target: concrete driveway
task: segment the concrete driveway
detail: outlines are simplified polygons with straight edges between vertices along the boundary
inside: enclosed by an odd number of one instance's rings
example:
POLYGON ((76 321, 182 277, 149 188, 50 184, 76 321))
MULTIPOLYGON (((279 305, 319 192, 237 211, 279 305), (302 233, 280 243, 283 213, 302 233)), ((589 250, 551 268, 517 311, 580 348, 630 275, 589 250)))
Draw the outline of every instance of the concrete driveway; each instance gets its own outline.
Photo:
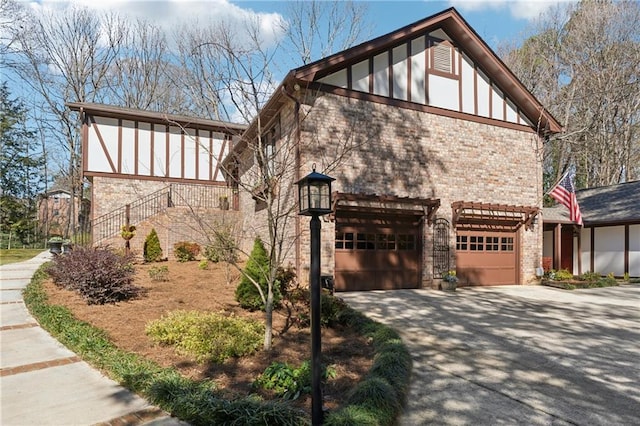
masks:
POLYGON ((451 293, 433 290, 407 290, 336 293, 353 307, 398 330, 413 355, 413 374, 410 392, 401 424, 411 426, 424 424, 461 425, 538 425, 635 425, 640 424, 640 285, 630 285, 610 288, 569 291, 539 286, 512 286, 481 288, 463 288, 451 293))

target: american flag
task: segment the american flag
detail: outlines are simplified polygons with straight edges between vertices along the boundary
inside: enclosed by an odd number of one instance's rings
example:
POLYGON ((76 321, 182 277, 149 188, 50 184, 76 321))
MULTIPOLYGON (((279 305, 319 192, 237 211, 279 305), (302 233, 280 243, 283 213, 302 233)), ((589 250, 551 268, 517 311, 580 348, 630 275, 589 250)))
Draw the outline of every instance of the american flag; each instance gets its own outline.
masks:
POLYGON ((563 176, 560 180, 549 192, 550 196, 569 209, 570 216, 570 220, 582 226, 583 222, 579 206, 577 201, 574 182, 575 176, 575 170, 572 166, 563 176))

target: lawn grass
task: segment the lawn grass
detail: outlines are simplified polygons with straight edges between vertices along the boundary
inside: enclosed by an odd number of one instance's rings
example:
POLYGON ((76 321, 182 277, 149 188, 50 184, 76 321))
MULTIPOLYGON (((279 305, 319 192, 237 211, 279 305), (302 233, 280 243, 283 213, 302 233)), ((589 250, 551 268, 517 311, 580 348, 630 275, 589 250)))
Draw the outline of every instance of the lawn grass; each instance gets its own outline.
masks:
POLYGON ((28 260, 34 257, 46 249, 0 249, 0 266, 6 264, 15 263, 23 261, 28 260))

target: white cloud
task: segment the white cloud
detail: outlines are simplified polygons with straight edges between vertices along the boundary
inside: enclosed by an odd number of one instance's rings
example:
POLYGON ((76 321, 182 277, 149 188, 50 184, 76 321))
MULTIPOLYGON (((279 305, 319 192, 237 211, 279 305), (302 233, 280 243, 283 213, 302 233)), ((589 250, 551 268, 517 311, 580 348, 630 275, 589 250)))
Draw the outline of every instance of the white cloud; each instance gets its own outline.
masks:
POLYGON ((142 18, 151 22, 165 30, 169 34, 175 28, 183 24, 192 25, 209 25, 223 21, 233 27, 242 28, 243 22, 258 19, 263 36, 262 40, 267 44, 275 43, 281 35, 280 24, 283 20, 282 16, 276 13, 257 13, 250 9, 244 9, 226 0, 63 0, 38 0, 29 2, 33 10, 61 10, 70 5, 77 5, 100 11, 114 11, 126 16, 134 18, 142 18))
POLYGON ((449 3, 460 11, 475 12, 485 9, 489 9, 498 10, 507 9, 514 18, 526 20, 533 20, 537 18, 546 10, 560 3, 565 3, 572 0, 449 0, 449 3))

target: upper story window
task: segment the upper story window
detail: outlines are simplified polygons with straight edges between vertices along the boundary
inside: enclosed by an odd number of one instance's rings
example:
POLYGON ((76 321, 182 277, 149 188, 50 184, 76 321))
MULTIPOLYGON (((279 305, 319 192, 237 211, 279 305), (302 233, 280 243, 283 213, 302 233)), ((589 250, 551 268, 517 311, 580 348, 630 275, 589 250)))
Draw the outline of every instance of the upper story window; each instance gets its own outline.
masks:
POLYGON ((278 117, 262 136, 262 155, 267 164, 269 172, 272 176, 276 174, 276 142, 281 136, 280 121, 278 117))

